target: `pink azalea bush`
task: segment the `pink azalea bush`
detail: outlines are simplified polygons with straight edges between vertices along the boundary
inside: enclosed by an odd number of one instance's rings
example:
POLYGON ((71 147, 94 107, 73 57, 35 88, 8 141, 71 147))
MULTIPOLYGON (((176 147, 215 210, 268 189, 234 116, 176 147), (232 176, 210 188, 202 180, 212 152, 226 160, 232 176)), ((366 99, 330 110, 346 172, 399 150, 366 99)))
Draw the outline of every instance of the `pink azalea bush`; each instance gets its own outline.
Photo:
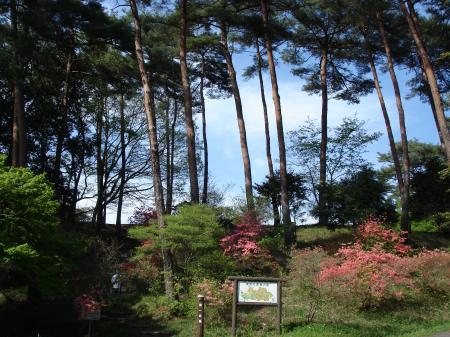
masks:
POLYGON ((382 226, 381 222, 374 219, 368 219, 357 231, 355 243, 341 247, 332 259, 325 260, 321 265, 317 287, 323 287, 348 289, 361 308, 372 307, 378 307, 392 301, 413 300, 425 291, 436 291, 449 295, 450 254, 442 251, 424 251, 414 255, 412 249, 406 244, 402 234, 382 226))
POLYGON ((265 270, 276 270, 277 266, 269 250, 260 244, 260 240, 265 236, 266 232, 258 219, 251 215, 248 214, 243 216, 239 223, 235 225, 235 227, 231 234, 226 236, 220 240, 220 244, 225 254, 234 258, 237 262, 237 268, 243 271, 252 271, 261 272, 265 270))

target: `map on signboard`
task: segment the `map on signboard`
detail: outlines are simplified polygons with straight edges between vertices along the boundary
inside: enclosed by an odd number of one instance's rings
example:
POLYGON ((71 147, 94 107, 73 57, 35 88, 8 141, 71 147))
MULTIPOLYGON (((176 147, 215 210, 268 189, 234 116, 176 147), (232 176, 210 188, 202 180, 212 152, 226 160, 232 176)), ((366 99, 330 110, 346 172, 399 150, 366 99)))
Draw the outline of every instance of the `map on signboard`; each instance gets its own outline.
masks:
POLYGON ((277 304, 277 282, 270 282, 248 281, 238 281, 238 303, 260 303, 277 304))

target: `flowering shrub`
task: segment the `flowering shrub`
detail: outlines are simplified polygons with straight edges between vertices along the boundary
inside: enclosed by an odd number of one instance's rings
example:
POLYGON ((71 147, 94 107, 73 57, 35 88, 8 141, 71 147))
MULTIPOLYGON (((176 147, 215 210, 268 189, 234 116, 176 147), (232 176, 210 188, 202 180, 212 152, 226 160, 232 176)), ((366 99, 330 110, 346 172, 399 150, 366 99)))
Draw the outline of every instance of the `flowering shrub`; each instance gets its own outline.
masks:
POLYGON ((398 255, 406 255, 411 251, 411 247, 405 244, 406 239, 405 232, 398 232, 384 227, 380 221, 374 218, 369 217, 363 225, 359 226, 356 236, 356 245, 360 245, 363 250, 377 249, 380 250, 398 255))
POLYGON ((450 257, 450 253, 435 251, 424 251, 414 256, 410 247, 405 244, 401 234, 385 228, 377 220, 369 219, 358 230, 355 243, 350 245, 342 246, 335 255, 335 260, 322 263, 322 268, 319 275, 318 287, 343 288, 351 290, 352 297, 357 300, 359 308, 372 307, 378 307, 390 301, 399 301, 407 298, 412 299, 417 299, 421 292, 426 288, 449 294, 450 290, 448 284, 450 257))
POLYGON ((277 266, 268 249, 259 243, 260 241, 266 233, 266 232, 259 220, 249 214, 243 216, 239 223, 235 225, 234 229, 230 235, 226 236, 220 240, 220 244, 225 254, 234 258, 237 262, 237 267, 242 271, 253 271, 260 272, 266 270, 276 270, 277 266))
POLYGON ((130 224, 137 225, 146 226, 153 222, 157 219, 157 213, 155 209, 152 207, 142 206, 135 209, 134 208, 133 214, 129 219, 130 224))
MULTIPOLYGON (((214 324, 224 321, 231 311, 233 288, 232 281, 226 281, 222 283, 216 280, 208 279, 204 279, 196 283, 190 289, 191 298, 195 299, 195 296, 200 294, 205 296, 206 310, 207 310, 206 314, 208 318, 208 324, 214 324)), ((194 300, 191 310, 192 314, 197 314, 197 304, 194 300)))
POLYGON ((75 305, 81 317, 83 314, 96 312, 97 310, 101 309, 102 304, 101 302, 94 299, 91 295, 83 294, 75 298, 75 305))

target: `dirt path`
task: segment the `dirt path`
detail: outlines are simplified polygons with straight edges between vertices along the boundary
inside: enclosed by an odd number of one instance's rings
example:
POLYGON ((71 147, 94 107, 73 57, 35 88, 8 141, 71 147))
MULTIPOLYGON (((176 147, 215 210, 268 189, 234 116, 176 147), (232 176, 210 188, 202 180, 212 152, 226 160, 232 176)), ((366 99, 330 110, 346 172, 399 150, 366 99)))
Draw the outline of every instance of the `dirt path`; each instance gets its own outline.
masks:
POLYGON ((93 337, 101 336, 118 337, 143 337, 147 336, 162 337, 169 337, 174 336, 172 332, 168 331, 163 327, 148 317, 143 318, 137 317, 135 313, 127 307, 123 306, 117 306, 106 308, 102 314, 102 319, 98 324, 93 334, 93 337))

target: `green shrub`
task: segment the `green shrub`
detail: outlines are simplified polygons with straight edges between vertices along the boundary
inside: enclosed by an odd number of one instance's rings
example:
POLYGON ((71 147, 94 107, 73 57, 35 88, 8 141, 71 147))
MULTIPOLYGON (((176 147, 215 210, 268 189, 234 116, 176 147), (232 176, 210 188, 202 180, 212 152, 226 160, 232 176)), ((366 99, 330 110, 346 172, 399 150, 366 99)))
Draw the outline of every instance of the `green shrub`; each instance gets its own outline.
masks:
POLYGON ((56 230, 58 205, 53 196, 53 190, 44 175, 35 175, 30 170, 22 168, 13 168, 5 166, 3 155, 0 159, 0 275, 0 288, 9 287, 8 280, 12 279, 21 280, 13 286, 28 286, 33 292, 45 297, 49 297, 59 294, 63 290, 64 286, 61 276, 64 266, 61 255, 67 251, 65 246, 56 230))
POLYGON ((178 312, 180 307, 181 303, 177 301, 173 301, 169 300, 165 295, 159 296, 146 295, 141 297, 139 301, 132 307, 137 313, 139 317, 150 316, 156 320, 164 321, 168 321, 174 314, 178 312))
POLYGON ((449 232, 450 234, 450 212, 440 212, 433 216, 433 220, 434 220, 437 226, 439 232, 448 234, 449 232))
POLYGON ((178 215, 165 216, 166 226, 163 230, 155 230, 154 240, 159 248, 162 244, 158 231, 164 236, 164 241, 163 246, 171 250, 178 273, 179 279, 189 282, 193 279, 209 278, 224 279, 233 268, 233 263, 231 259, 223 255, 218 241, 224 236, 225 232, 218 222, 215 211, 210 207, 203 205, 185 205, 179 209, 178 215))

